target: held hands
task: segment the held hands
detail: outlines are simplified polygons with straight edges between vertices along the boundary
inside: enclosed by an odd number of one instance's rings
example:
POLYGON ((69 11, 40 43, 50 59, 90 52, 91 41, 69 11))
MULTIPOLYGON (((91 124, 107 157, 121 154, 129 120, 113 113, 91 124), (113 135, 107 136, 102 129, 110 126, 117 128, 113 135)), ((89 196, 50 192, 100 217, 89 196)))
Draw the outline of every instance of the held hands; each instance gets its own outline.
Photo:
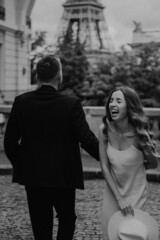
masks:
POLYGON ((132 206, 126 202, 123 198, 121 198, 117 200, 118 202, 119 207, 122 212, 123 215, 125 216, 129 214, 134 215, 134 211, 132 206))

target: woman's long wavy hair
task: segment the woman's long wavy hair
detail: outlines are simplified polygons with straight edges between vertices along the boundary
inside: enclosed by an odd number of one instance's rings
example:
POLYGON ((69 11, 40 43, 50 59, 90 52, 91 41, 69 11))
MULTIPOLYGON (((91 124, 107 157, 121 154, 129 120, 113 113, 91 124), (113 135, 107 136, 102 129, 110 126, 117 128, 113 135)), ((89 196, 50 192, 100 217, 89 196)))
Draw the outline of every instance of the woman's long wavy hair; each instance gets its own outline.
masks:
POLYGON ((155 153, 156 152, 155 145, 152 139, 152 136, 149 130, 149 124, 146 117, 145 116, 141 102, 139 97, 135 90, 129 87, 125 86, 121 86, 112 90, 109 95, 105 105, 106 114, 103 118, 104 127, 104 131, 103 132, 107 140, 108 136, 108 128, 106 119, 107 120, 112 121, 112 118, 110 114, 109 107, 110 99, 113 93, 113 92, 121 90, 123 94, 127 105, 127 110, 129 123, 132 125, 135 130, 135 132, 138 137, 139 138, 141 147, 145 150, 145 146, 147 145, 151 148, 153 153, 155 153), (148 134, 150 136, 150 140, 148 136, 148 134))

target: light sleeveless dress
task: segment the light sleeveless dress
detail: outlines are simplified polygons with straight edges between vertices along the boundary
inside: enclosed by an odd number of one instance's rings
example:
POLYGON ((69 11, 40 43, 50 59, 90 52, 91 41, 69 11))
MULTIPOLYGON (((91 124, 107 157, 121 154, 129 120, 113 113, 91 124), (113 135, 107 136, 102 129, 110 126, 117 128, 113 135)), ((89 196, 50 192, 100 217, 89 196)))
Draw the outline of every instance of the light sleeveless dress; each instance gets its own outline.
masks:
MULTIPOLYGON (((142 210, 147 197, 147 191, 148 187, 147 186, 146 173, 145 168, 143 163, 144 159, 143 153, 132 144, 125 150, 117 150, 111 146, 108 141, 107 151, 107 155, 110 163, 110 168, 111 174, 116 185, 122 197, 129 203, 134 207, 142 210)), ((102 228, 104 239, 107 240, 109 239, 107 234, 108 222, 111 216, 118 210, 119 210, 117 202, 115 198, 108 185, 106 184, 104 191, 102 209, 102 228)))

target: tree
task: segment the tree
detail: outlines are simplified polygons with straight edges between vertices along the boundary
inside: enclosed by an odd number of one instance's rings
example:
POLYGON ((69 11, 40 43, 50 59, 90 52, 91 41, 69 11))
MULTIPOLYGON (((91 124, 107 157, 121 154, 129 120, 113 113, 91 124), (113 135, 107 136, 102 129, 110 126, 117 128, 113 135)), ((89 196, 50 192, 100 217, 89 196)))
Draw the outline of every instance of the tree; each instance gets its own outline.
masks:
POLYGON ((77 95, 77 96, 81 97, 81 90, 85 81, 86 74, 88 73, 89 69, 89 63, 88 63, 83 44, 78 43, 74 43, 66 41, 61 44, 58 47, 57 55, 60 57, 62 65, 63 71, 63 82, 60 90, 64 92, 66 92, 77 95))
POLYGON ((127 85, 134 88, 138 93, 141 99, 144 106, 149 107, 160 107, 160 49, 158 45, 154 43, 150 43, 142 46, 136 54, 133 54, 133 52, 129 52, 122 49, 120 53, 115 55, 114 58, 109 61, 103 68, 109 69, 107 70, 111 75, 110 80, 107 84, 112 87, 123 85, 127 85))
POLYGON ((111 85, 112 79, 113 81, 111 74, 107 72, 103 72, 102 70, 103 66, 101 65, 95 69, 92 69, 86 76, 83 86, 81 90, 82 101, 83 105, 99 106, 103 106, 105 103, 106 97, 111 89, 112 86, 111 85))
POLYGON ((42 47, 46 44, 46 31, 42 31, 38 30, 39 31, 35 31, 34 35, 31 38, 31 54, 30 52, 31 60, 31 84, 35 84, 37 83, 36 76, 35 66, 37 62, 37 59, 41 56, 39 55, 43 55, 42 50, 43 52, 43 48, 42 47), (38 48, 41 47, 41 51, 38 51, 38 48))
POLYGON ((156 90, 159 85, 160 87, 160 48, 159 44, 155 43, 151 43, 143 45, 142 45, 136 57, 138 57, 140 61, 138 66, 136 66, 136 71, 132 71, 134 81, 133 84, 141 96, 142 102, 146 107, 156 107, 160 106, 159 92, 160 91, 156 90))
POLYGON ((46 35, 46 32, 36 31, 32 44, 33 53, 32 60, 32 82, 35 82, 34 68, 35 64, 39 58, 49 53, 50 54, 56 53, 61 59, 63 70, 63 83, 60 90, 61 91, 76 95, 81 98, 83 106, 84 105, 104 106, 106 99, 110 90, 117 86, 123 85, 127 85, 135 89, 138 93, 144 106, 149 107, 160 107, 160 47, 155 43, 146 44, 141 46, 137 52, 129 51, 122 47, 120 53, 113 54, 112 58, 108 59, 107 63, 99 63, 96 69, 93 69, 90 65, 87 59, 84 44, 72 41, 72 31, 68 31, 66 38, 62 41, 58 41, 57 48, 53 50, 53 46, 46 45, 45 39, 46 35), (41 51, 37 51, 40 47, 41 51))
POLYGON ((47 32, 45 31, 37 30, 31 38, 31 51, 32 51, 36 50, 39 45, 41 47, 45 45, 46 41, 46 36, 47 32))

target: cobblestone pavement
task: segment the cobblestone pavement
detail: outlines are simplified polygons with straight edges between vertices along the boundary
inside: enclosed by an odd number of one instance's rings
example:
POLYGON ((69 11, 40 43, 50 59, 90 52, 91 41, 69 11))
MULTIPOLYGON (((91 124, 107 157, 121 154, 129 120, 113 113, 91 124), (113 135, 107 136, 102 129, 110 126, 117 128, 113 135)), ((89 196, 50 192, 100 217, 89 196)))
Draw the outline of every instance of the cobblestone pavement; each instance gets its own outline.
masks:
MULTIPOLYGON (((11 184, 11 176, 0 176, 0 240, 33 240, 32 233, 26 200, 26 197, 24 187, 16 184, 11 184)), ((76 201, 77 223, 75 233, 74 240, 102 240, 101 223, 101 212, 102 194, 105 184, 103 180, 94 179, 96 180, 85 180, 85 190, 78 190, 77 193, 76 201)), ((146 210, 158 223, 160 228, 160 187, 159 183, 149 183, 149 195, 146 206, 146 210)), ((57 226, 57 220, 55 220, 55 225, 53 235, 56 236, 57 226)))

